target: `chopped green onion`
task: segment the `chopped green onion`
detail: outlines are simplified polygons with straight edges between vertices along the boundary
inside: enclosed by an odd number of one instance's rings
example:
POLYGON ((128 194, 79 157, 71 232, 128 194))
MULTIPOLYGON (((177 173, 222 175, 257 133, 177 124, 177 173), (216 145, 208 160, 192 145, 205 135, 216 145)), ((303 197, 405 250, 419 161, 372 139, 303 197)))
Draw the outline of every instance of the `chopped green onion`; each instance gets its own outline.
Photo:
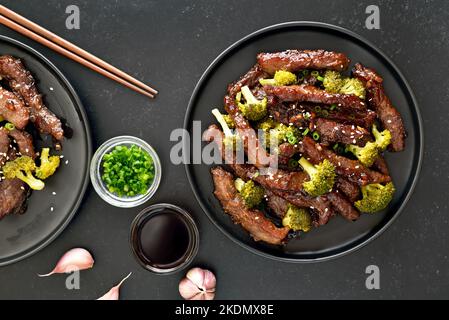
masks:
POLYGON ((289 144, 293 145, 297 143, 298 142, 298 138, 295 136, 293 132, 287 132, 286 135, 287 140, 289 144))
POLYGON ((309 75, 309 71, 307 70, 303 70, 302 72, 303 76, 308 76, 309 75))
POLYGON ((304 112, 304 119, 308 120, 308 118, 309 120, 311 116, 310 113, 306 112, 305 114, 304 112))
POLYGON ((337 105, 335 104, 331 104, 330 109, 332 111, 336 109, 337 107, 337 105))
POLYGON ((329 116, 329 112, 325 109, 323 111, 322 109, 321 115, 326 118, 329 116))
POLYGON ((11 131, 15 129, 15 125, 11 123, 9 123, 9 122, 4 125, 4 126, 7 130, 11 131))
POLYGON ((309 128, 307 128, 303 131, 302 135, 305 136, 309 133, 310 129, 309 131, 309 128))
POLYGON ((314 111, 318 113, 322 111, 320 110, 322 110, 320 106, 315 106, 314 109, 314 111))
POLYGON ((303 76, 299 76, 298 78, 297 76, 297 82, 301 82, 305 79, 304 78, 303 76))
POLYGON ((313 132, 312 136, 315 141, 318 141, 320 137, 319 133, 315 131, 316 132, 313 132))
POLYGON ((315 77, 319 76, 319 72, 315 70, 311 72, 311 75, 315 77))
POLYGON ((323 82, 324 81, 324 77, 320 76, 317 76, 316 79, 321 82, 323 82))
POLYGON ((102 179, 109 191, 121 197, 125 196, 130 197, 141 194, 145 194, 154 179, 155 171, 153 160, 149 154, 136 145, 128 146, 117 146, 110 152, 104 155, 102 162, 102 179))
POLYGON ((298 167, 298 162, 297 160, 292 158, 293 159, 289 159, 288 164, 289 167, 292 168, 298 167))

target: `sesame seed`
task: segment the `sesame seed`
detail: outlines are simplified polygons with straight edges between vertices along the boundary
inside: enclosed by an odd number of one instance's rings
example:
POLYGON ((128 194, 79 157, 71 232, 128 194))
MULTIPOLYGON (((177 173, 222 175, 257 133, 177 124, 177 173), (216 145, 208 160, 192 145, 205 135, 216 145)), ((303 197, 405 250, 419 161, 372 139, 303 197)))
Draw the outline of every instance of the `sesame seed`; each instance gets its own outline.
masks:
POLYGON ((54 211, 54 207, 50 207, 50 211, 53 212, 54 211))
POLYGON ((56 195, 56 192, 52 192, 52 195, 56 195))
POLYGON ((52 91, 55 89, 52 87, 49 88, 51 92, 52 91))
POLYGON ((69 160, 66 160, 65 162, 66 166, 69 162, 69 160))

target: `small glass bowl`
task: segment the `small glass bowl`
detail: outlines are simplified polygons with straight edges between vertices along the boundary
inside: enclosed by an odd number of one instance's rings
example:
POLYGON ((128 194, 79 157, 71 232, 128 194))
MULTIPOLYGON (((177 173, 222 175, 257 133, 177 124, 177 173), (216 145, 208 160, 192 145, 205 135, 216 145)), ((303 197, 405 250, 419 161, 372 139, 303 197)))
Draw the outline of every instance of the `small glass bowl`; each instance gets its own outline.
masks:
POLYGON ((162 176, 160 159, 154 149, 147 143, 143 140, 132 136, 118 136, 104 142, 96 151, 92 159, 90 167, 90 174, 92 185, 99 196, 108 203, 114 206, 124 208, 129 208, 138 206, 144 203, 152 197, 158 188, 162 176), (104 155, 112 151, 117 146, 129 146, 136 145, 149 154, 153 160, 155 172, 154 175, 154 179, 145 194, 137 195, 133 197, 121 197, 109 192, 101 177, 102 171, 101 166, 104 155))
POLYGON ((161 203, 152 205, 144 209, 136 216, 131 225, 129 242, 135 258, 140 265, 147 270, 160 275, 169 275, 181 271, 191 264, 198 252, 200 239, 199 230, 195 221, 189 213, 180 207, 166 203, 161 203), (141 225, 148 219, 157 214, 163 214, 164 210, 167 210, 178 215, 184 222, 188 228, 189 238, 189 245, 184 255, 180 261, 180 263, 170 268, 161 268, 150 265, 141 250, 138 238, 141 225))

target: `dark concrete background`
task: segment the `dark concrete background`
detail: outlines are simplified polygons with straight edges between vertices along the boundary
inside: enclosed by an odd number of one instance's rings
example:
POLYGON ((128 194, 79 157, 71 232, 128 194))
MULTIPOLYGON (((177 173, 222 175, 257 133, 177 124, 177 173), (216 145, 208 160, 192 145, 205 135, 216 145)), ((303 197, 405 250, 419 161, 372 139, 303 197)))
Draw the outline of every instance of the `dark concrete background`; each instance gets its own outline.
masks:
MULTIPOLYGON (((182 206, 191 212, 198 222, 201 234, 200 252, 194 264, 215 270, 218 280, 217 299, 332 299, 449 298, 449 234, 448 230, 449 156, 447 129, 449 122, 449 84, 447 55, 449 51, 449 3, 445 1, 275 1, 170 1, 9 0, 1 3, 161 90, 156 100, 151 101, 101 76, 2 26, 0 33, 28 44, 46 56, 65 74, 77 91, 88 113, 96 146, 112 136, 127 134, 143 137, 157 149, 163 163, 164 176, 159 191, 149 203, 171 202, 182 206), (400 217, 382 236, 357 252, 330 262, 302 265, 277 262, 259 257, 239 247, 218 231, 203 213, 193 197, 182 165, 171 165, 169 159, 169 135, 172 129, 182 127, 186 107, 191 93, 202 72, 221 51, 248 33, 272 24, 294 20, 322 21, 345 27, 366 37, 392 58, 409 81, 420 105, 425 127, 425 157, 420 179, 414 194, 400 217), (381 11, 381 30, 368 30, 364 27, 365 9, 368 4, 377 4, 381 11), (381 290, 368 291, 365 287, 365 267, 371 264, 379 265, 381 272, 381 290), (81 13, 81 30, 66 30, 65 25, 65 8, 71 4, 79 5, 81 13)), ((90 186, 80 210, 67 229, 53 243, 37 254, 23 261, 0 269, 0 299, 93 299, 103 294, 129 272, 134 273, 121 289, 122 299, 179 299, 177 287, 182 274, 158 276, 141 269, 132 256, 128 244, 129 225, 139 209, 117 209, 103 203, 90 186), (81 273, 81 289, 70 291, 65 288, 65 275, 39 279, 36 274, 48 271, 65 251, 75 246, 88 248, 96 256, 95 268, 81 273)))

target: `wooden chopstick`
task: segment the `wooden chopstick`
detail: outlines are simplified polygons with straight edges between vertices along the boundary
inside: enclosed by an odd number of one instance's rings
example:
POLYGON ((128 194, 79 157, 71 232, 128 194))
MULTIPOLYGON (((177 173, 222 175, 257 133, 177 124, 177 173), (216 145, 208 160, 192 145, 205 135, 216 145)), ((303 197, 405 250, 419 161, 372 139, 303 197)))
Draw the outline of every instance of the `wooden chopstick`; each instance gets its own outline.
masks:
POLYGON ((0 6, 0 23, 22 34, 79 63, 135 91, 152 98, 159 92, 148 86, 124 72, 84 50, 54 34, 1 5, 0 6))

